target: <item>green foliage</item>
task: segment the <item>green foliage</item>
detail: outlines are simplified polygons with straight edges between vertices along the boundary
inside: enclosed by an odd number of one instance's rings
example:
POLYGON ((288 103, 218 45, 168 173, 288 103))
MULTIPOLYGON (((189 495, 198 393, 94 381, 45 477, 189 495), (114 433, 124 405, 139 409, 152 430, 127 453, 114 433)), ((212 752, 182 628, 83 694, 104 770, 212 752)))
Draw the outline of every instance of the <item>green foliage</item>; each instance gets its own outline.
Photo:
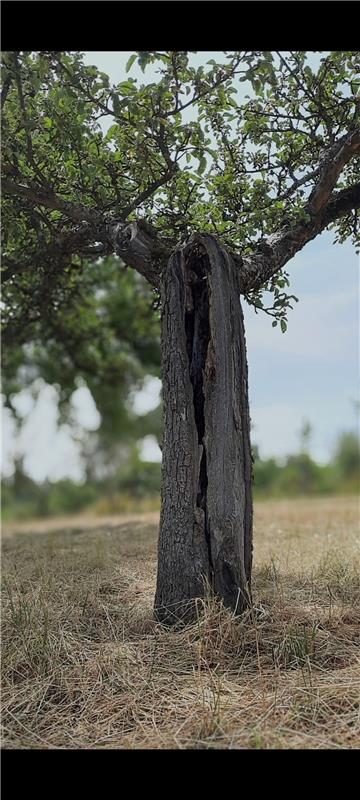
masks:
POLYGON ((355 491, 359 491, 360 487, 360 456, 359 437, 355 434, 351 432, 343 432, 339 438, 335 452, 334 461, 335 467, 340 481, 344 482, 351 486, 355 491))
MULTIPOLYGON (((220 58, 194 67, 193 53, 185 51, 138 51, 129 57, 125 72, 114 85, 96 66, 85 66, 80 52, 5 52, 2 57, 2 179, 25 188, 28 194, 2 192, 3 295, 4 393, 10 405, 12 395, 39 377, 59 387, 62 410, 80 381, 87 383, 103 419, 97 442, 105 448, 135 426, 126 400, 147 372, 159 374, 159 312, 152 309, 154 297, 137 274, 125 271, 119 258, 98 258, 113 252, 113 243, 88 246, 89 224, 98 229, 93 216, 89 222, 81 207, 102 222, 149 220, 161 240, 171 249, 196 229, 213 233, 228 249, 250 255, 264 237, 275 233, 284 223, 290 231, 306 214, 306 204, 325 149, 357 124, 359 109, 359 52, 302 53, 280 53, 243 51, 227 52, 220 58), (136 61, 145 77, 139 81, 130 75, 136 61), (156 70, 156 80, 145 81, 148 65, 156 70), (111 122, 105 133, 100 125, 103 118, 111 122)), ((288 275, 281 271, 259 290, 248 293, 246 299, 256 310, 270 314, 285 334, 288 311, 298 299, 290 293, 288 275), (264 304, 264 289, 273 296, 269 307, 264 304)), ((333 226, 339 242, 351 235, 358 244, 357 213, 349 211, 333 226)), ((346 164, 337 188, 352 186, 358 179, 359 160, 356 156, 346 164)))
POLYGON ((149 496, 159 495, 160 491, 161 464, 156 462, 146 462, 141 460, 138 454, 137 448, 135 448, 129 461, 123 469, 119 471, 117 478, 117 489, 120 493, 124 492, 136 499, 140 499, 149 496))
POLYGON ((1 497, 2 512, 4 520, 18 519, 23 520, 34 518, 76 513, 84 509, 89 508, 107 513, 118 510, 118 506, 125 506, 130 503, 135 511, 137 502, 149 500, 158 508, 159 503, 161 464, 153 462, 145 462, 140 459, 137 446, 132 444, 123 463, 114 474, 101 478, 92 478, 81 484, 77 484, 68 479, 53 482, 47 481, 42 484, 38 484, 25 474, 21 462, 17 462, 14 474, 11 478, 3 480, 1 486, 1 497))
MULTIPOLYGON (((87 475, 86 483, 78 485, 69 480, 63 480, 52 483, 48 481, 40 485, 33 481, 24 473, 21 463, 17 462, 14 476, 2 482, 2 510, 4 519, 19 519, 75 513, 88 508, 101 514, 151 508, 157 510, 159 506, 161 467, 159 463, 141 461, 138 447, 133 440, 123 454, 121 466, 113 461, 114 470, 100 477, 87 475)), ((261 459, 257 447, 253 448, 254 463, 253 467, 255 499, 359 493, 360 482, 359 437, 353 432, 345 432, 339 436, 333 459, 327 465, 319 465, 305 452, 289 455, 282 465, 275 458, 261 459)), ((149 430, 144 421, 145 433, 149 430)))
POLYGON ((98 489, 95 485, 87 483, 80 485, 74 483, 70 480, 63 480, 53 483, 47 482, 41 485, 33 481, 23 473, 22 469, 18 466, 12 481, 2 481, 2 512, 4 520, 11 519, 27 520, 32 518, 53 516, 78 512, 95 502, 98 496, 98 489))
MULTIPOLYGON (((57 314, 45 313, 31 325, 31 342, 27 341, 28 333, 20 334, 17 346, 5 347, 3 354, 3 390, 7 405, 12 409, 13 396, 24 388, 32 388, 36 379, 40 377, 50 384, 55 384, 59 392, 61 419, 67 418, 69 411, 69 401, 74 390, 84 383, 88 386, 101 416, 101 427, 96 433, 97 457, 105 450, 109 459, 115 456, 110 446, 120 440, 132 439, 136 433, 160 433, 159 421, 152 418, 147 419, 148 430, 143 431, 145 420, 137 421, 129 406, 128 396, 136 388, 140 388, 146 374, 158 375, 160 367, 160 345, 159 314, 152 309, 153 296, 149 286, 134 270, 119 270, 118 261, 112 257, 92 264, 84 274, 76 277, 76 289, 66 305, 59 307, 57 314)), ((21 306, 15 310, 21 327, 21 306)))
MULTIPOLYGON (((218 236, 229 249, 250 253, 261 239, 277 230, 285 222, 290 228, 306 215, 305 204, 325 148, 352 128, 359 116, 359 52, 337 52, 310 54, 303 52, 282 53, 241 51, 224 54, 220 64, 213 59, 198 67, 192 64, 192 53, 180 51, 132 53, 125 68, 128 74, 136 60, 145 74, 148 64, 156 69, 156 81, 142 83, 130 76, 111 86, 109 77, 94 66, 84 66, 81 53, 33 52, 3 54, 3 82, 7 89, 2 124, 3 170, 6 177, 86 207, 122 221, 137 216, 149 218, 160 237, 172 247, 193 230, 205 230, 218 236), (103 116, 113 120, 105 134, 99 125, 103 116)), ((39 314, 57 312, 90 268, 83 261, 81 246, 63 249, 54 247, 57 238, 81 236, 81 231, 60 210, 51 210, 17 197, 3 196, 3 247, 7 264, 26 260, 32 271, 21 268, 4 298, 9 308, 25 305, 26 313, 22 331, 39 314), (32 316, 27 309, 31 294, 32 316)), ((335 224, 335 235, 340 242, 351 235, 358 241, 357 215, 350 211, 335 224)), ((285 332, 288 297, 286 292, 275 296, 274 314, 285 332)), ((358 158, 352 158, 343 171, 339 188, 352 185, 358 178, 358 158)), ((280 274, 266 288, 272 292, 284 284, 280 274)), ((248 301, 260 308, 258 295, 249 295, 248 301)), ((19 327, 11 323, 12 336, 19 334, 19 327)))
POLYGON ((306 453, 299 453, 301 454, 289 456, 283 469, 279 480, 278 487, 279 493, 284 496, 289 496, 319 494, 330 492, 336 488, 332 482, 327 467, 323 467, 319 465, 306 453))
POLYGON ((135 272, 119 269, 119 262, 112 257, 91 264, 81 275, 74 276, 72 293, 62 305, 59 300, 56 314, 44 306, 42 315, 31 321, 30 328, 26 329, 26 314, 31 314, 31 297, 25 310, 25 320, 22 314, 21 299, 13 290, 13 307, 3 309, 4 324, 24 326, 24 333, 20 329, 16 349, 12 346, 5 349, 3 365, 5 382, 4 389, 6 397, 40 375, 49 383, 59 382, 65 398, 75 387, 75 375, 86 380, 95 396, 98 388, 103 384, 117 389, 119 383, 142 378, 145 370, 158 374, 160 357, 159 338, 159 316, 152 308, 153 294, 144 279, 135 272), (17 387, 16 380, 19 364, 23 364, 26 368, 17 387))
POLYGON ((285 464, 281 466, 275 459, 257 460, 254 464, 254 491, 255 497, 291 497, 295 496, 340 493, 345 490, 343 484, 337 480, 333 465, 319 465, 307 454, 302 453, 287 457, 285 464))
POLYGON ((273 488, 278 482, 281 471, 281 467, 274 458, 271 458, 263 460, 258 455, 254 457, 253 473, 254 477, 254 488, 255 494, 261 495, 263 494, 266 496, 272 492, 273 488))
POLYGON ((360 465, 359 438, 354 432, 344 432, 338 439, 333 459, 327 465, 319 465, 303 450, 307 446, 311 429, 308 423, 304 423, 301 434, 301 453, 289 455, 282 466, 273 458, 262 460, 256 448, 254 454, 254 489, 255 497, 288 497, 306 495, 336 494, 358 492, 360 485, 360 465))

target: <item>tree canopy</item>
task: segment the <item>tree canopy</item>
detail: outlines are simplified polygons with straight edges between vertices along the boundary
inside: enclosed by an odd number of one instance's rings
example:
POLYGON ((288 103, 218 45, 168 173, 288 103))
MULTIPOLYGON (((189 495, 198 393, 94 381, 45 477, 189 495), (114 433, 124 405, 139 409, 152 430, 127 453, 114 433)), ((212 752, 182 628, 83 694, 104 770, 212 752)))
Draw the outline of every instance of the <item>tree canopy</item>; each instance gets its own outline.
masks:
POLYGON ((211 233, 231 252, 238 266, 240 291, 256 310, 263 308, 285 332, 288 309, 294 300, 284 268, 294 254, 326 228, 331 227, 338 242, 350 237, 359 245, 357 210, 360 204, 359 161, 360 57, 358 52, 228 52, 197 67, 191 52, 136 52, 128 59, 126 73, 116 85, 94 66, 85 66, 81 52, 4 52, 2 59, 2 262, 5 390, 9 396, 20 382, 39 374, 63 387, 65 397, 74 386, 75 375, 82 374, 94 394, 105 396, 104 407, 114 404, 115 388, 125 387, 140 374, 140 361, 156 372, 159 363, 158 314, 160 279, 170 253, 196 231, 211 233), (143 69, 144 83, 130 76, 136 62, 143 69), (264 300, 264 289, 273 293, 270 307, 264 300), (106 131, 100 126, 102 118, 112 121, 106 131), (157 79, 146 82, 149 66, 157 79), (124 266, 134 267, 138 274, 125 271, 124 266))

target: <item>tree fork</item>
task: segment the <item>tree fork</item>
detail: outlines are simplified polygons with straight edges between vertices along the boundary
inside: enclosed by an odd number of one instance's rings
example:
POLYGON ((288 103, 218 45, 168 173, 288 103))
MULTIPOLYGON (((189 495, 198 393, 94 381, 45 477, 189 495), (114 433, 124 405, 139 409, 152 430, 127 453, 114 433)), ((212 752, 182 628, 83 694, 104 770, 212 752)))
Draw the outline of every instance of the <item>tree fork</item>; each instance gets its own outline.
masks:
POLYGON ((194 235, 185 247, 174 252, 163 275, 162 362, 164 421, 161 516, 160 520, 159 553, 155 614, 159 620, 171 624, 181 619, 190 620, 196 616, 196 598, 204 597, 209 584, 225 605, 240 614, 249 603, 252 555, 252 520, 250 424, 248 401, 247 366, 244 325, 238 290, 238 269, 231 258, 210 235, 194 235))

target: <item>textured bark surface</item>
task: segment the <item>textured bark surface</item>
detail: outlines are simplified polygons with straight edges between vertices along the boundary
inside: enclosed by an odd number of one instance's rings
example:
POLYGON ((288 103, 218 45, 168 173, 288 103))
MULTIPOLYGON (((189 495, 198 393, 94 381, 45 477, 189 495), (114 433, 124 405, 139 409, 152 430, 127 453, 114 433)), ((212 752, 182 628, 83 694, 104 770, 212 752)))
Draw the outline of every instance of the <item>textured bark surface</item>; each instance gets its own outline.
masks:
POLYGON ((236 268, 232 260, 211 236, 195 235, 185 248, 172 254, 163 278, 162 360, 164 416, 162 492, 157 589, 155 603, 157 617, 162 621, 173 622, 180 618, 192 618, 195 613, 195 598, 203 597, 209 584, 229 607, 241 613, 248 602, 251 572, 252 546, 251 461, 245 339, 236 268))

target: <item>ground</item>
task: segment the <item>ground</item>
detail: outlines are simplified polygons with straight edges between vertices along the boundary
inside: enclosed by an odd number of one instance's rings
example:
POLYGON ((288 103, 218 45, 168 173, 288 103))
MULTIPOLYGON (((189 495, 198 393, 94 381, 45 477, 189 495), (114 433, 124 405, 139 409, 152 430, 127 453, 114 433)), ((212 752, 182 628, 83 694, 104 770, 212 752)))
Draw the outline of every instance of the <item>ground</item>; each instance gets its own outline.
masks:
POLYGON ((209 596, 195 625, 168 631, 153 620, 152 607, 156 574, 156 542, 158 518, 156 514, 98 519, 80 517, 7 526, 3 533, 2 675, 2 746, 8 748, 358 748, 360 744, 360 550, 359 507, 355 497, 261 502, 255 506, 254 607, 240 622, 209 596))

